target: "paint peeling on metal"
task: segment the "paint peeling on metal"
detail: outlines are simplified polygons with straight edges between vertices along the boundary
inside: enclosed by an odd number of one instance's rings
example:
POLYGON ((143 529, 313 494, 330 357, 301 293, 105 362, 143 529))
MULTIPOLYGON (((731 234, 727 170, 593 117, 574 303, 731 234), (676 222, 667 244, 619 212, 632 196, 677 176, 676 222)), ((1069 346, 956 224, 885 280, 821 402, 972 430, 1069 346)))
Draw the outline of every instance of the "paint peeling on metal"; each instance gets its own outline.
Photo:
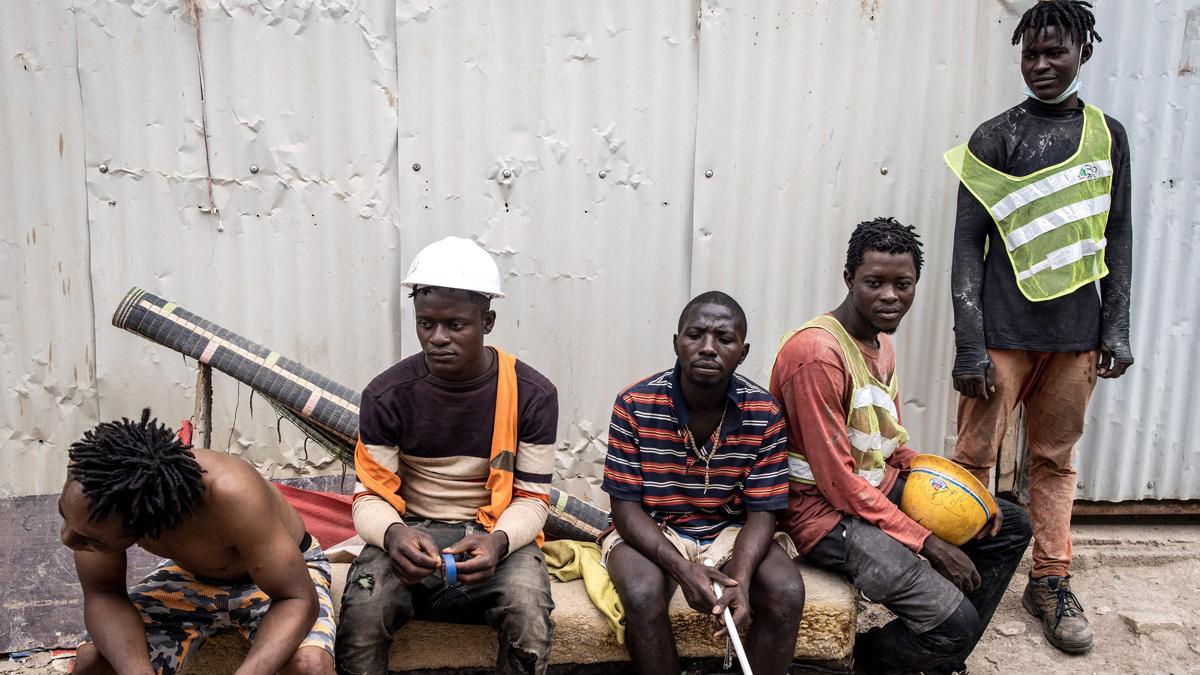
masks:
POLYGON ((85 179, 84 122, 79 102, 79 84, 74 66, 75 22, 68 3, 21 3, 5 8, 0 30, 0 140, 0 204, 4 204, 0 217, 0 498, 56 490, 65 472, 67 446, 97 422, 99 395, 91 358, 94 336, 87 203, 82 188, 85 179))
POLYGON ((885 214, 916 225, 924 240, 927 260, 915 304, 896 337, 905 423, 918 449, 941 453, 953 429, 955 398, 949 380, 952 345, 949 268, 956 190, 939 156, 982 121, 1018 101, 1019 87, 996 86, 1019 76, 1016 57, 1000 22, 1008 17, 1000 7, 979 3, 914 2, 902 12, 887 11, 885 3, 793 3, 789 2, 721 3, 701 1, 699 129, 697 135, 691 285, 694 290, 727 289, 749 311, 751 354, 743 368, 750 378, 765 384, 780 337, 812 316, 835 307, 846 294, 842 279, 846 243, 855 223, 885 214))
MULTIPOLYGON (((828 3, 693 1, 509 3, 205 0, 202 30, 215 215, 209 211, 193 25, 178 0, 58 0, 14 5, 0 25, 0 135, 13 151, 0 154, 0 192, 13 212, 0 214, 0 496, 54 491, 64 472, 66 445, 98 421, 152 406, 162 420, 181 420, 192 413, 196 364, 109 327, 108 314, 132 284, 165 295, 357 388, 416 347, 411 305, 398 283, 413 252, 447 233, 473 237, 498 257, 506 287, 492 340, 545 373, 558 386, 561 410, 556 482, 577 495, 604 502, 598 487, 612 400, 620 388, 673 362, 670 341, 678 310, 695 292, 722 287, 740 299, 750 313, 749 377, 764 382, 780 334, 839 301, 845 240, 855 222, 886 213, 917 225, 926 241, 927 264, 916 305, 897 337, 906 422, 919 449, 941 451, 953 439, 955 398, 949 380, 952 341, 948 278, 955 184, 938 156, 1019 97, 1020 80, 1007 29, 1029 2, 947 3, 939 1, 828 3)), ((1184 0, 1156 0, 1150 10, 1104 1, 1097 7, 1105 40, 1084 72, 1084 94, 1126 122, 1133 142, 1138 231, 1133 333, 1139 362, 1124 380, 1100 383, 1080 453, 1081 498, 1200 497, 1195 415, 1168 395, 1200 377, 1190 357, 1200 290, 1186 263, 1200 248, 1192 205, 1200 196, 1190 113, 1197 109, 1196 42, 1184 0)), ((216 378, 214 444, 244 457, 272 476, 338 472, 339 468, 287 424, 276 437, 276 417, 228 378, 216 378)))
POLYGON ((1197 330, 1200 326, 1200 279, 1193 262, 1200 253, 1200 219, 1194 205, 1200 201, 1200 132, 1195 125, 1195 111, 1200 110, 1200 78, 1177 67, 1188 54, 1200 59, 1200 7, 1183 0, 1160 0, 1151 4, 1101 2, 1096 5, 1097 23, 1104 38, 1082 71, 1082 96, 1122 122, 1128 134, 1132 153, 1132 189, 1135 238, 1131 333, 1136 362, 1120 380, 1099 380, 1088 413, 1084 435, 1076 449, 1078 480, 1084 485, 1075 492, 1080 499, 1111 501, 1142 499, 1200 499, 1200 424, 1194 401, 1178 393, 1188 391, 1200 377, 1200 365, 1194 357, 1197 330))

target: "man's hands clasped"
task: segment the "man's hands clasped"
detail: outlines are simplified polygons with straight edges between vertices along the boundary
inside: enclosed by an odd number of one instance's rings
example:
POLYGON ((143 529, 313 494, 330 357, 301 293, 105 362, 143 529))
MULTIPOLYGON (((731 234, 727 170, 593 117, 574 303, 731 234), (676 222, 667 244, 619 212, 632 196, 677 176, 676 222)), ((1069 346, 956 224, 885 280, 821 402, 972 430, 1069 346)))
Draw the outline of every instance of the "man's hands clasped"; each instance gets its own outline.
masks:
POLYGON ((492 577, 498 564, 508 552, 508 541, 507 534, 503 532, 477 533, 468 535, 453 545, 444 549, 444 553, 452 554, 457 557, 465 554, 468 558, 457 565, 457 575, 459 583, 468 584, 483 583, 492 577))
POLYGON ((412 585, 442 569, 444 564, 440 553, 452 554, 458 557, 465 555, 466 559, 457 565, 457 581, 464 584, 483 583, 492 577, 498 564, 508 552, 508 538, 504 532, 470 534, 440 552, 430 534, 422 528, 395 524, 387 530, 384 541, 385 547, 391 560, 393 570, 403 584, 412 585))

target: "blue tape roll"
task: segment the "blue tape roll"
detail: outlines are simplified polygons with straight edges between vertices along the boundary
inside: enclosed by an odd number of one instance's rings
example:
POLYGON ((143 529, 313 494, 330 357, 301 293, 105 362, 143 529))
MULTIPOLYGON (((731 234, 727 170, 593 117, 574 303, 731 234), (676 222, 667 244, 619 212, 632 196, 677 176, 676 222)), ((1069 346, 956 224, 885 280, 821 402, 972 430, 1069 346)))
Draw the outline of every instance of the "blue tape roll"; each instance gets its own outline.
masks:
POLYGON ((443 553, 441 554, 445 567, 444 575, 447 586, 457 584, 457 577, 456 562, 453 554, 443 553))

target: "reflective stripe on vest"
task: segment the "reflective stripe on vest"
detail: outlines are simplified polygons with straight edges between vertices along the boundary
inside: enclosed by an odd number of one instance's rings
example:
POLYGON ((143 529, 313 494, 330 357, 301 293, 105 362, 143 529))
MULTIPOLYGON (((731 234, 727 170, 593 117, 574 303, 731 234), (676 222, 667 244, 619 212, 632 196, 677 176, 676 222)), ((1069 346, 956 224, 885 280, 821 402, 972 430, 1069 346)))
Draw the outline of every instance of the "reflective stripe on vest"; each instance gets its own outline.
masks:
MULTIPOLYGON (((838 342, 853 383, 846 423, 855 472, 873 486, 878 487, 884 479, 886 460, 908 437, 906 430, 899 424, 895 401, 898 389, 898 377, 893 373, 890 384, 885 385, 871 374, 857 344, 836 319, 828 315, 821 315, 803 325, 800 329, 787 333, 780 342, 780 349, 799 331, 816 328, 828 331, 838 342)), ((807 484, 816 484, 810 465, 803 454, 788 452, 789 480, 807 484)))
POLYGON ((1106 275, 1108 271, 1104 260, 1105 230, 1110 209, 1113 168, 1111 158, 1111 135, 1102 112, 1094 106, 1086 105, 1078 150, 1065 161, 1022 177, 1012 176, 992 168, 975 156, 965 143, 944 153, 946 162, 962 183, 988 211, 1000 231, 1021 292, 1030 301, 1043 301, 1063 296, 1106 275))

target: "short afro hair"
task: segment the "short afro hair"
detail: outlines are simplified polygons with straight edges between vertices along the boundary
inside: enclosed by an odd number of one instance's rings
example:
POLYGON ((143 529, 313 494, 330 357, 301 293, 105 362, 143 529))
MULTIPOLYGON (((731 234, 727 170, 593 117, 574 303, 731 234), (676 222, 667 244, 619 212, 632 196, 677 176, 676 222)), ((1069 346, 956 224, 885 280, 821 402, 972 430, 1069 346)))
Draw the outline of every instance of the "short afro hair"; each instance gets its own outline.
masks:
POLYGON ((919 280, 923 264, 923 245, 915 231, 915 226, 904 225, 892 217, 879 217, 872 220, 859 223, 850 237, 848 245, 845 269, 852 278, 862 262, 866 251, 873 251, 892 254, 910 254, 912 258, 919 280))
POLYGON ((678 320, 677 331, 682 332, 687 320, 696 308, 703 305, 713 304, 727 308, 733 315, 736 328, 740 330, 744 339, 747 332, 748 324, 745 312, 739 303, 732 297, 721 291, 711 290, 698 295, 688 302, 682 310, 678 320))

